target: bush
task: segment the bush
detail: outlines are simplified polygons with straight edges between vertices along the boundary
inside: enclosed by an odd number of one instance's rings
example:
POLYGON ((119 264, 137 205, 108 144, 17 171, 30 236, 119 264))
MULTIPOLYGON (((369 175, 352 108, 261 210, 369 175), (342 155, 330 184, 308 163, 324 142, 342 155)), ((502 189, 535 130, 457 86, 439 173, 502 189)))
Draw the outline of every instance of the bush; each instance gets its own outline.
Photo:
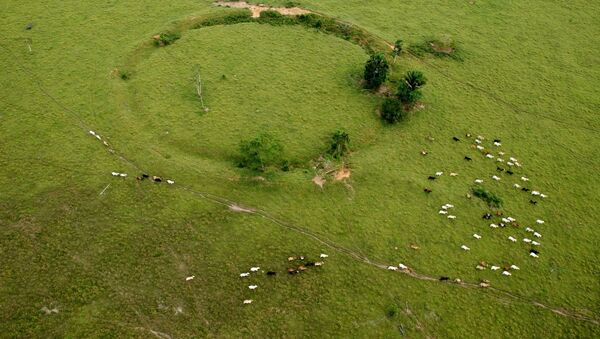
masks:
POLYGON ((342 157, 349 152, 349 145, 350 141, 349 134, 343 130, 336 130, 331 137, 331 143, 328 152, 333 158, 338 159, 342 157))
POLYGON ((174 43, 176 41, 181 37, 180 33, 175 32, 175 33, 168 32, 166 33, 162 33, 157 36, 154 38, 154 42, 155 46, 167 46, 174 43))
POLYGON ((296 18, 289 16, 285 16, 280 13, 276 11, 270 10, 261 12, 257 21, 260 23, 265 23, 273 25, 294 25, 299 23, 296 18))
POLYGON ((398 88, 397 96, 400 101, 405 104, 411 105, 421 98, 422 94, 420 90, 422 86, 424 86, 427 81, 422 72, 418 71, 409 71, 403 78, 398 88))
POLYGON ((403 41, 399 39, 395 42, 392 54, 394 58, 394 62, 398 56, 402 53, 403 47, 403 41))
POLYGON ((402 109, 400 101, 394 98, 386 98, 383 102, 381 108, 381 118, 388 123, 393 124, 403 119, 404 117, 404 113, 402 109))
POLYGON ((271 135, 264 133, 253 139, 240 142, 240 157, 239 166, 242 167, 257 171, 265 171, 269 167, 281 163, 283 148, 271 135))
POLYGON ((382 53, 373 54, 367 62, 365 66, 364 74, 364 78, 366 82, 366 87, 370 89, 376 89, 386 80, 389 67, 389 65, 387 61, 382 53))
POLYGON ((249 11, 243 10, 245 11, 233 11, 226 14, 221 14, 208 17, 204 19, 198 23, 194 25, 193 29, 218 25, 230 25, 240 23, 250 22, 254 20, 253 19, 249 11))
POLYGON ((473 189, 473 194, 488 204, 488 206, 493 207, 500 208, 502 205, 502 200, 496 195, 482 188, 478 187, 473 189))

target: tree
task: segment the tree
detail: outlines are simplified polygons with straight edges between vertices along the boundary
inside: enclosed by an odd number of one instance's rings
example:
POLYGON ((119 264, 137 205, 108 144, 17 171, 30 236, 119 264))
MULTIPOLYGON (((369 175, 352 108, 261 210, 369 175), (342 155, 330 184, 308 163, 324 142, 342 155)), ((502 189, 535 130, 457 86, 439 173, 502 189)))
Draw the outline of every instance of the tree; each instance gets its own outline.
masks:
POLYGON ((283 152, 283 148, 274 137, 267 133, 263 133, 253 139, 240 142, 240 157, 239 166, 242 167, 257 171, 265 171, 267 167, 275 165, 281 162, 283 152))
POLYGON ((365 66, 364 74, 364 78, 366 82, 366 87, 370 89, 376 89, 386 80, 389 67, 389 65, 387 61, 382 53, 373 54, 367 62, 365 66))
POLYGON ((409 71, 403 78, 398 88, 397 98, 403 103, 410 105, 414 104, 417 100, 421 98, 422 94, 420 90, 422 86, 424 86, 427 81, 422 72, 418 71, 409 71))
POLYGON ((403 47, 403 41, 399 39, 395 42, 392 54, 394 58, 394 64, 395 62, 397 57, 402 53, 403 47))
POLYGON ((349 150, 349 145, 350 141, 349 134, 343 130, 336 130, 331 137, 331 142, 330 147, 328 153, 336 159, 343 157, 349 150))
POLYGON ((395 123, 403 118, 403 113, 401 105, 399 100, 395 98, 387 98, 382 102, 381 113, 381 118, 385 121, 391 124, 395 123))

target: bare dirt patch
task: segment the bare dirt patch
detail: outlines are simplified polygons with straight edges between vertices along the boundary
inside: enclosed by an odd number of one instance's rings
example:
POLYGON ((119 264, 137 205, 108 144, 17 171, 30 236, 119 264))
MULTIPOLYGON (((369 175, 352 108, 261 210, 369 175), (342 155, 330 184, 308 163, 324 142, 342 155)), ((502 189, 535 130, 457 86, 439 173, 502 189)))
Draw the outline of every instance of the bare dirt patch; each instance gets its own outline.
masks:
POLYGON ((260 13, 264 11, 275 11, 283 15, 290 16, 294 16, 304 14, 308 14, 312 12, 298 7, 292 7, 288 8, 284 7, 273 7, 262 5, 255 5, 249 4, 244 1, 219 1, 215 3, 216 6, 234 8, 242 8, 249 9, 252 13, 252 17, 256 18, 260 17, 260 13))
POLYGON ((326 183, 326 179, 325 179, 321 176, 320 175, 316 175, 312 180, 313 183, 318 186, 322 189, 325 183, 326 183))
POLYGON ((334 177, 336 181, 340 181, 349 178, 351 175, 351 170, 345 167, 342 167, 342 168, 334 173, 334 177))

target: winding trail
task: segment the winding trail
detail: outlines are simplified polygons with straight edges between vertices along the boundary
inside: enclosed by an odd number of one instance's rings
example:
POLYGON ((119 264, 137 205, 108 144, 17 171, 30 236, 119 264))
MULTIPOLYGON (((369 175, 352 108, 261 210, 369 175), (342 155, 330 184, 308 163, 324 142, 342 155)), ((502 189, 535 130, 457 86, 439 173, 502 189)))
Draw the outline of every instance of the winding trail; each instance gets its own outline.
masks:
MULTIPOLYGON (((191 187, 177 184, 173 187, 197 197, 223 206, 237 213, 245 213, 261 217, 281 227, 301 234, 335 251, 345 255, 356 261, 387 271, 389 265, 372 260, 366 256, 333 241, 306 228, 298 226, 279 218, 268 212, 263 210, 246 206, 222 196, 196 190, 191 187)), ((400 273, 419 280, 444 284, 448 284, 472 290, 477 290, 495 294, 497 298, 509 302, 519 302, 548 310, 561 316, 591 323, 595 325, 600 325, 600 320, 577 311, 559 307, 551 306, 495 287, 482 288, 476 283, 463 282, 455 283, 441 282, 436 277, 420 273, 412 269, 388 272, 392 273, 400 273)), ((41 93, 75 120, 72 124, 81 129, 83 137, 89 137, 87 131, 91 129, 78 112, 62 103, 48 92, 37 75, 22 64, 16 54, 0 41, 0 47, 12 55, 11 61, 17 65, 20 71, 27 75, 41 93)), ((141 166, 113 147, 103 148, 111 155, 116 157, 138 171, 145 172, 141 166)), ((155 332, 154 335, 162 337, 163 333, 155 332)))

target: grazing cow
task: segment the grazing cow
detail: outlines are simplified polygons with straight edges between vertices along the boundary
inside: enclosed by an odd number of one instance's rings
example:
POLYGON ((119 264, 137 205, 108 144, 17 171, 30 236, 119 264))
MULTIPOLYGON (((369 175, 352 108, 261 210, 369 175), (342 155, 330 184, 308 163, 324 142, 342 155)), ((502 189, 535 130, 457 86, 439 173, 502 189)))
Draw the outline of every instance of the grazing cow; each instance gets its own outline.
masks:
POLYGON ((510 175, 513 175, 515 173, 511 170, 507 170, 506 173, 510 175))
POLYGON ((522 176, 520 179, 523 181, 527 182, 528 180, 529 182, 529 178, 525 177, 526 176, 522 176))
POLYGON ((154 182, 158 183, 162 182, 162 178, 161 178, 157 176, 153 176, 152 179, 154 182))
POLYGON ((437 178, 434 176, 430 176, 429 175, 428 180, 434 180, 437 178))
POLYGON ((398 267, 394 266, 388 266, 387 269, 393 271, 397 271, 398 269, 398 267))
POLYGON ((474 182, 478 184, 479 184, 483 183, 483 180, 481 179, 475 179, 475 181, 474 182))
POLYGON ((466 133, 465 135, 468 139, 469 137, 470 139, 471 135, 470 133, 466 133))
POLYGON ((402 270, 405 270, 409 268, 405 265, 401 263, 397 266, 402 270))
POLYGON ((324 262, 315 262, 315 266, 320 266, 324 265, 324 262))
POLYGON ((315 262, 307 262, 305 265, 305 266, 310 267, 311 267, 315 266, 315 262))
POLYGON ((536 249, 531 249, 530 252, 531 253, 539 254, 539 251, 535 250, 536 249))
POLYGON ((468 251, 471 249, 465 245, 461 245, 461 249, 466 250, 464 251, 468 251))
POLYGON ((540 219, 537 219, 536 222, 538 224, 543 224, 546 222, 540 219))
POLYGON ((246 273, 242 273, 241 272, 240 277, 247 277, 251 274, 248 272, 244 272, 246 273))
POLYGON ((173 180, 169 180, 168 178, 167 183, 171 185, 175 183, 173 180))
POLYGON ((508 239, 509 240, 512 242, 517 242, 517 239, 511 236, 509 236, 508 239))
POLYGON ((539 257, 538 254, 531 252, 529 255, 532 257, 537 258, 539 257))
POLYGON ((507 218, 503 218, 501 219, 503 223, 509 223, 510 221, 511 220, 507 218))
POLYGON ((252 290, 256 289, 258 286, 256 285, 249 285, 248 288, 252 290))
POLYGON ((298 273, 298 271, 296 269, 292 268, 288 268, 287 273, 293 275, 298 273))
POLYGON ((476 148, 477 149, 481 151, 482 150, 484 150, 484 147, 480 145, 477 145, 476 148))
POLYGON ((511 273, 507 271, 503 271, 502 274, 502 275, 507 276, 511 276, 512 274, 511 273))
POLYGON ((273 271, 268 271, 267 274, 269 276, 275 276, 277 273, 273 271))
POLYGON ((320 256, 320 258, 326 258, 329 256, 326 254, 321 253, 320 256))
POLYGON ((435 173, 436 176, 440 176, 443 175, 443 172, 440 171, 435 173))
POLYGON ((249 299, 247 299, 243 301, 243 304, 251 304, 253 300, 249 299))
POLYGON ((525 192, 529 192, 530 190, 530 189, 523 187, 521 190, 525 192))
POLYGON ((510 216, 509 217, 505 218, 511 222, 515 222, 516 220, 516 219, 510 216))
POLYGON ((518 189, 519 188, 520 188, 522 187, 518 184, 516 183, 512 186, 518 189))
POLYGON ((473 159, 471 157, 465 156, 464 159, 468 161, 471 161, 473 159))
POLYGON ((534 232, 533 235, 538 238, 541 238, 542 236, 540 233, 536 232, 534 232))
POLYGON ((299 265, 301 266, 298 266, 297 270, 300 271, 305 271, 307 268, 303 265, 299 265))
POLYGON ((127 174, 125 173, 120 173, 120 175, 119 173, 120 177, 127 177, 127 174))
POLYGON ((477 265, 476 268, 478 270, 485 270, 485 267, 480 265, 477 265))
POLYGON ((493 223, 492 222, 489 226, 492 228, 498 228, 499 226, 493 223))
POLYGON ((429 193, 431 193, 433 191, 429 188, 424 188, 424 192, 429 193))
POLYGON ((500 181, 501 179, 501 178, 495 175, 494 176, 493 174, 492 179, 496 181, 500 181))
POLYGON ((531 243, 533 241, 531 239, 525 238, 522 240, 527 243, 531 243))
POLYGON ((535 196, 539 196, 540 194, 540 192, 539 191, 535 191, 535 190, 530 193, 535 196))
POLYGON ((485 288, 489 287, 490 285, 489 283, 485 282, 481 282, 479 285, 480 287, 485 288))
POLYGON ((482 218, 488 220, 492 218, 492 214, 488 213, 485 213, 482 218))
POLYGON ((491 154, 487 154, 486 157, 487 158, 492 159, 495 157, 491 154))
POLYGON ((111 172, 112 176, 119 176, 120 174, 121 173, 115 172, 111 172))
POLYGON ((292 261, 298 259, 296 257, 290 256, 289 258, 288 256, 288 261, 292 261))
POLYGON ((443 276, 439 278, 439 281, 446 281, 450 280, 450 278, 446 276, 443 276))
POLYGON ((496 271, 494 270, 498 270, 501 268, 497 266, 491 266, 491 268, 489 269, 496 271))
POLYGON ((532 241, 531 244, 537 246, 541 245, 540 244, 540 243, 536 241, 532 241))
POLYGON ((501 145, 501 143, 499 142, 494 142, 493 144, 498 147, 502 146, 501 145))
POLYGON ((510 266, 511 269, 515 270, 519 270, 521 269, 517 266, 513 264, 513 265, 510 266))
POLYGON ((504 156, 505 154, 506 153, 501 151, 497 153, 501 156, 504 156))
POLYGON ((259 271, 260 269, 260 267, 252 267, 251 266, 250 271, 255 272, 259 271))
POLYGON ((437 213, 445 215, 446 214, 447 214, 449 213, 445 210, 441 210, 437 213))
POLYGON ((453 140, 457 142, 461 140, 455 136, 454 135, 453 140))
POLYGON ((502 141, 499 139, 494 139, 493 142, 497 142, 499 143, 502 141))
POLYGON ((95 136, 96 134, 94 131, 90 130, 89 133, 90 135, 95 136))
POLYGON ((497 158, 496 161, 502 163, 504 162, 504 159, 500 158, 497 158))
POLYGON ((452 215, 448 215, 447 217, 448 219, 452 219, 452 220, 456 219, 456 216, 452 215))
POLYGON ((538 204, 537 203, 537 201, 531 200, 529 202, 534 205, 538 204))
POLYGON ((453 172, 452 173, 451 171, 450 176, 454 177, 458 175, 457 173, 453 172))
POLYGON ((477 234, 473 234, 473 237, 477 239, 481 239, 481 236, 477 234))
POLYGON ((534 232, 534 229, 533 229, 529 227, 527 227, 526 230, 528 232, 534 232))
POLYGON ((542 198, 546 198, 548 196, 544 194, 540 194, 541 199, 542 198))
POLYGON ((505 171, 505 169, 497 166, 497 171, 501 172, 505 171))
POLYGON ((186 281, 190 281, 194 279, 196 277, 194 276, 188 276, 190 277, 186 277, 186 281))
POLYGON ((144 173, 141 174, 142 178, 149 178, 149 175, 144 173))

